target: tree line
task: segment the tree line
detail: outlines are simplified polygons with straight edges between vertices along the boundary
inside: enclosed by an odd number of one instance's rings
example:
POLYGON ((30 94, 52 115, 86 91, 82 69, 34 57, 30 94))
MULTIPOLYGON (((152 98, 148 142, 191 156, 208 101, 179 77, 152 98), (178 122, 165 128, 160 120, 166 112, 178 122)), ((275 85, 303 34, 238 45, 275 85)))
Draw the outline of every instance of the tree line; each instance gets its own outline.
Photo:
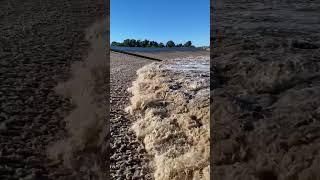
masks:
POLYGON ((115 46, 132 47, 148 47, 159 48, 170 47, 168 48, 177 47, 194 47, 191 41, 187 41, 186 43, 182 44, 177 44, 171 40, 164 44, 161 42, 159 43, 155 41, 143 40, 144 41, 132 39, 125 39, 122 43, 113 41, 111 44, 111 46, 115 46))

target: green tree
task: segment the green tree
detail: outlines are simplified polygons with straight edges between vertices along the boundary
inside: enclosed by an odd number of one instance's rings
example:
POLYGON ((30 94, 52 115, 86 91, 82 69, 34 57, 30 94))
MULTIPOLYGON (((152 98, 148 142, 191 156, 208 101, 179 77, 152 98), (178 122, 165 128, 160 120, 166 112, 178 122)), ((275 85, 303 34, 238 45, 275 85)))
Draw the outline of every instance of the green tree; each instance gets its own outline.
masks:
POLYGON ((175 47, 175 43, 171 40, 167 42, 166 47, 173 48, 171 47, 175 47))
POLYGON ((123 42, 123 46, 128 47, 130 47, 130 39, 125 39, 123 42))
POLYGON ((152 47, 154 46, 154 41, 150 41, 149 46, 152 47))
POLYGON ((177 45, 171 40, 166 43, 166 45, 163 45, 165 44, 161 42, 159 43, 155 41, 150 41, 146 39, 142 41, 140 40, 130 39, 126 39, 121 43, 114 41, 111 44, 111 46, 117 46, 134 47, 152 47, 156 48, 161 47, 159 48, 170 47, 168 48, 175 47, 194 47, 191 41, 186 42, 185 44, 180 44, 182 43, 177 44, 177 45))
POLYGON ((143 41, 143 46, 141 47, 149 47, 149 45, 150 41, 146 39, 143 41))
POLYGON ((157 42, 153 41, 151 41, 150 44, 151 47, 159 47, 159 44, 157 42))
POLYGON ((111 43, 111 46, 118 46, 119 43, 114 41, 111 43))
POLYGON ((165 47, 163 43, 161 43, 163 42, 159 43, 159 47, 162 48, 164 48, 165 47))
POLYGON ((136 41, 135 39, 130 39, 129 43, 129 47, 136 47, 137 42, 136 41))
POLYGON ((137 40, 136 43, 136 47, 142 47, 142 43, 141 40, 137 40))
POLYGON ((192 42, 190 41, 188 41, 182 46, 187 47, 191 47, 192 46, 192 42))

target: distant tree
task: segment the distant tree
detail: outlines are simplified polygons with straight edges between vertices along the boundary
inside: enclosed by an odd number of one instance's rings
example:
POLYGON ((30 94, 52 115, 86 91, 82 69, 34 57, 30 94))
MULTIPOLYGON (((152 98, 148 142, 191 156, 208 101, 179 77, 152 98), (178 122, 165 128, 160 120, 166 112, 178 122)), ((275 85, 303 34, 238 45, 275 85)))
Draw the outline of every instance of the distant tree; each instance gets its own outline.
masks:
POLYGON ((163 43, 161 43, 163 42, 159 43, 159 47, 162 48, 164 48, 165 47, 163 43))
POLYGON ((150 47, 153 47, 154 45, 154 41, 150 41, 149 44, 150 47))
POLYGON ((191 47, 192 46, 192 42, 190 41, 188 41, 182 46, 187 47, 191 47))
POLYGON ((159 47, 159 46, 158 42, 152 41, 151 40, 150 45, 151 47, 155 47, 155 48, 159 47))
POLYGON ((118 46, 120 44, 117 42, 113 41, 111 44, 111 46, 118 46))
POLYGON ((142 47, 142 43, 141 40, 137 40, 136 43, 136 47, 142 47))
POLYGON ((140 40, 130 39, 126 39, 121 43, 114 41, 111 44, 111 46, 117 46, 134 47, 151 47, 156 48, 161 47, 159 48, 170 47, 168 48, 175 47, 194 47, 191 41, 188 41, 184 44, 179 43, 179 44, 176 45, 172 40, 168 41, 165 46, 162 42, 159 43, 155 41, 150 41, 146 39, 142 41, 140 40))
POLYGON ((149 45, 150 41, 146 39, 143 41, 142 47, 149 47, 149 45))
POLYGON ((123 42, 123 46, 128 47, 130 47, 130 39, 125 39, 123 42))
POLYGON ((175 43, 171 40, 167 42, 166 47, 173 48, 171 47, 175 47, 175 43))
POLYGON ((138 42, 134 39, 130 39, 129 43, 129 47, 136 47, 137 43, 138 42))

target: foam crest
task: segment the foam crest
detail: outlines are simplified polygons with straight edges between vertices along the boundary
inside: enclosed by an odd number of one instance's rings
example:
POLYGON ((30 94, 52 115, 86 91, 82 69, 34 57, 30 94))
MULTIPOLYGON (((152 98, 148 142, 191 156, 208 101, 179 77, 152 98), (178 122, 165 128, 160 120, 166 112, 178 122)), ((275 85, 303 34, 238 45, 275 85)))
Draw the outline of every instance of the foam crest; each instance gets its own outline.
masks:
POLYGON ((192 179, 202 180, 209 179, 209 154, 210 149, 209 120, 209 82, 210 75, 209 68, 209 57, 191 57, 187 58, 170 60, 159 63, 154 63, 146 66, 138 70, 138 77, 129 90, 133 95, 130 101, 131 103, 126 110, 137 117, 137 121, 133 123, 132 129, 138 137, 142 139, 149 154, 153 155, 153 162, 155 171, 154 176, 156 180, 171 180, 192 179))

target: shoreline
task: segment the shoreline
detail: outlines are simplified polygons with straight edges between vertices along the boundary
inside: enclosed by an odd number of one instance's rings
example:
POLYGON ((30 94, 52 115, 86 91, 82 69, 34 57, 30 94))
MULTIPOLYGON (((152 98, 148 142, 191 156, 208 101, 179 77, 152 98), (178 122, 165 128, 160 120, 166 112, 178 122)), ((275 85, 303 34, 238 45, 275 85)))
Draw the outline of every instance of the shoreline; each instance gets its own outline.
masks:
POLYGON ((203 51, 210 51, 210 49, 198 47, 192 48, 184 47, 167 48, 168 47, 163 48, 145 47, 133 47, 115 46, 110 46, 111 49, 120 50, 131 52, 165 52, 163 53, 170 52, 186 52, 203 51))
MULTIPOLYGON (((127 90, 137 78, 137 70, 148 64, 156 61, 153 61, 124 54, 111 52, 111 122, 110 126, 111 134, 111 152, 110 156, 111 162, 111 177, 118 178, 137 178, 145 177, 145 179, 150 180, 154 179, 153 176, 153 166, 150 161, 150 157, 146 152, 143 142, 139 140, 131 129, 132 123, 136 121, 136 118, 125 112, 125 108, 130 104, 129 100, 132 95, 127 90), (133 172, 126 170, 131 168, 133 172), (124 149, 124 151, 120 150, 124 149)), ((176 53, 143 53, 143 55, 167 59, 190 56, 191 55, 198 55, 194 53, 176 53)))
POLYGON ((210 56, 210 51, 174 51, 172 52, 135 52, 138 54, 142 55, 159 59, 165 60, 177 58, 185 58, 191 56, 210 56))
POLYGON ((129 88, 136 75, 136 71, 143 66, 152 62, 152 61, 120 53, 110 52, 110 69, 111 71, 110 84, 110 144, 111 148, 110 153, 110 178, 121 179, 130 179, 134 177, 139 178, 143 177, 147 180, 152 180, 148 158, 145 153, 143 145, 129 129, 130 125, 134 119, 125 112, 124 109, 129 101, 130 94, 127 92, 127 88, 129 88))

